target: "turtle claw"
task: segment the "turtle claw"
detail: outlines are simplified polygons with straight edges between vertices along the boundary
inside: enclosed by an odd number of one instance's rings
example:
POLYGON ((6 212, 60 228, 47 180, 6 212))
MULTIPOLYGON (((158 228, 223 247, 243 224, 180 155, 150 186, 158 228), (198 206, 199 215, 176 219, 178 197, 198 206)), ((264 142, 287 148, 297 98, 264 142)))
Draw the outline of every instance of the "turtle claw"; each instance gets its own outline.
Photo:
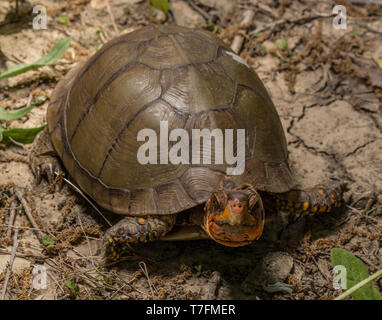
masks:
POLYGON ((45 171, 49 184, 52 184, 54 181, 54 172, 52 163, 48 163, 44 164, 46 165, 45 171))
POLYGON ((35 180, 37 185, 39 185, 41 183, 42 179, 41 168, 39 167, 37 167, 35 171, 35 180))
POLYGON ((56 176, 63 176, 63 171, 58 159, 53 156, 38 156, 33 159, 31 164, 32 170, 35 176, 35 180, 37 185, 39 185, 44 177, 50 185, 55 185, 55 190, 58 191, 62 188, 62 184, 59 180, 56 184, 56 176))
POLYGON ((62 185, 60 177, 64 176, 64 172, 58 158, 51 143, 49 134, 46 128, 36 136, 36 137, 31 151, 29 155, 30 164, 32 171, 35 176, 35 181, 38 186, 44 178, 50 185, 54 185, 55 190, 61 189, 62 185))

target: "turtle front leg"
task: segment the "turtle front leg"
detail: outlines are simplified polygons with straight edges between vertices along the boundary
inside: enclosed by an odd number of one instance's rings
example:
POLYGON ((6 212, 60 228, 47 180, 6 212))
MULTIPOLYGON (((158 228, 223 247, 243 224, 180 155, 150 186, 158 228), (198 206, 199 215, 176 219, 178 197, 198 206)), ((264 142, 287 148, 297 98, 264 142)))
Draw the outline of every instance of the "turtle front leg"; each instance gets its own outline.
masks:
POLYGON ((107 230, 105 235, 106 249, 106 258, 108 259, 117 260, 122 252, 128 249, 128 244, 141 243, 158 240, 168 233, 173 228, 176 219, 176 215, 164 215, 162 216, 132 217, 131 216, 124 218, 107 230))
POLYGON ((58 159, 50 138, 47 127, 36 136, 36 137, 33 143, 32 148, 29 154, 29 161, 32 171, 36 178, 36 183, 39 184, 44 176, 45 176, 50 184, 55 180, 55 173, 63 173, 61 165, 58 159))
POLYGON ((336 207, 341 206, 343 199, 343 194, 346 190, 346 183, 330 182, 327 184, 320 184, 306 190, 301 190, 295 189, 283 194, 274 194, 272 195, 276 210, 280 210, 299 215, 302 214, 311 216, 316 214, 329 213, 336 207))

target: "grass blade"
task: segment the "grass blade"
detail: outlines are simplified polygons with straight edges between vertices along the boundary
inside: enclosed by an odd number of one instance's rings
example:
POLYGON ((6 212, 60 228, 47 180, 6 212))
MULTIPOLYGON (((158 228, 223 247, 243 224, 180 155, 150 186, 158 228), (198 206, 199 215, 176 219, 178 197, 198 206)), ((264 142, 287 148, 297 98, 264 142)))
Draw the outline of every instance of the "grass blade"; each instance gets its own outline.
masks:
MULTIPOLYGON (((348 296, 354 294, 357 290, 361 288, 370 282, 382 276, 382 270, 379 270, 379 271, 370 276, 357 284, 346 291, 342 294, 333 300, 342 300, 348 296)), ((379 295, 380 296, 377 295, 375 299, 372 300, 382 300, 381 296, 379 295)))
POLYGON ((0 107, 0 120, 10 121, 11 120, 15 120, 19 119, 25 115, 30 111, 33 109, 34 105, 31 105, 20 109, 7 111, 4 109, 0 107))
MULTIPOLYGON (((373 280, 375 275, 370 277, 367 269, 364 263, 359 259, 349 252, 343 249, 338 248, 334 248, 331 252, 332 264, 335 266, 339 265, 343 265, 346 269, 347 288, 351 288, 346 292, 346 297, 350 293, 355 300, 382 300, 382 298, 380 294, 374 286, 371 280, 373 280)), ((337 298, 343 299, 345 296, 344 294, 337 298)))
POLYGON ((45 125, 40 127, 34 128, 28 128, 26 129, 22 128, 0 129, 0 139, 2 134, 2 139, 0 140, 0 144, 7 146, 12 143, 12 139, 17 142, 24 144, 28 144, 33 142, 36 135, 42 130, 46 127, 45 125))
POLYGON ((18 64, 10 67, 0 73, 0 80, 6 78, 18 75, 25 72, 39 68, 39 67, 49 65, 55 63, 58 59, 62 57, 68 48, 71 41, 70 37, 59 40, 55 45, 46 55, 37 61, 31 64, 18 64))
POLYGON ((68 48, 72 39, 69 37, 62 39, 56 43, 56 44, 45 56, 38 60, 35 64, 41 66, 54 64, 58 59, 62 57, 68 48))

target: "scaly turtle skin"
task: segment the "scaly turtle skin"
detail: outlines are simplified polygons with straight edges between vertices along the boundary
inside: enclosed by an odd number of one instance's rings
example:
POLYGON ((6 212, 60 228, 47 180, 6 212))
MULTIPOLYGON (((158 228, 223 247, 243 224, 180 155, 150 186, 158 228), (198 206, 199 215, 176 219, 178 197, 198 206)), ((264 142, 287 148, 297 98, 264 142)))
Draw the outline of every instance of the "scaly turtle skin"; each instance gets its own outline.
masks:
MULTIPOLYGON (((148 26, 117 38, 107 44, 86 62, 78 64, 57 85, 47 112, 48 129, 39 134, 30 156, 32 169, 39 183, 43 174, 52 182, 54 171, 60 169, 60 162, 52 154, 57 154, 74 182, 101 207, 114 213, 127 216, 106 232, 107 252, 116 260, 127 243, 144 242, 160 239, 174 239, 170 231, 184 213, 188 213, 190 223, 203 227, 195 237, 207 237, 227 246, 243 246, 259 238, 262 233, 265 215, 261 193, 273 208, 301 214, 328 212, 340 204, 344 185, 336 183, 314 187, 309 190, 292 190, 294 182, 288 163, 286 140, 278 114, 263 84, 254 71, 215 36, 207 32, 175 26, 148 26), (243 174, 229 176, 225 174, 229 164, 140 164, 137 159, 138 148, 137 135, 142 128, 150 128, 159 135, 161 121, 168 121, 169 131, 182 127, 189 132, 193 129, 245 129, 245 169, 243 174)), ((180 232, 175 239, 190 239, 194 237, 186 232, 180 232)))

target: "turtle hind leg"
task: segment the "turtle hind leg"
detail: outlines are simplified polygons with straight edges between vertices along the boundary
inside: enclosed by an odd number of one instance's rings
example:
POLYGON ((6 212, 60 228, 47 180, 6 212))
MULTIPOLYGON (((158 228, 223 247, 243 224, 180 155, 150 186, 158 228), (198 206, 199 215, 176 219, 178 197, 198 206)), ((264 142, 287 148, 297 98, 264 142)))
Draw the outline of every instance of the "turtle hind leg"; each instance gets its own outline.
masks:
POLYGON ((55 173, 59 174, 63 173, 62 167, 50 139, 49 133, 47 128, 44 128, 36 137, 33 143, 32 148, 29 154, 29 161, 31 169, 36 179, 36 183, 39 184, 44 176, 45 176, 51 185, 55 179, 55 173))
POLYGON ((124 218, 107 230, 105 235, 106 249, 106 258, 108 259, 117 260, 122 252, 128 249, 128 244, 140 243, 144 243, 157 240, 167 234, 174 226, 176 219, 176 215, 164 215, 160 216, 134 217, 131 216, 124 218))
POLYGON ((290 213, 308 215, 313 215, 331 212, 336 207, 342 206, 343 198, 343 194, 346 190, 346 186, 344 183, 330 182, 331 183, 318 185, 306 190, 299 190, 295 189, 282 194, 273 194, 275 207, 278 210, 286 211, 290 213))

